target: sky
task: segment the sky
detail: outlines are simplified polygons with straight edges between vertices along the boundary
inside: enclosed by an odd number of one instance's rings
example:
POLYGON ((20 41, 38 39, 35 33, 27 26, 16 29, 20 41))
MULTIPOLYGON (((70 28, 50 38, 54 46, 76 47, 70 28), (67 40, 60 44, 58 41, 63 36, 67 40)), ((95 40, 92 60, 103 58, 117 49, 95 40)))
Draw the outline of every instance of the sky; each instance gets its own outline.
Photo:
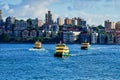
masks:
POLYGON ((0 0, 0 10, 2 10, 2 15, 4 19, 9 16, 12 16, 17 18, 18 19, 38 18, 39 19, 45 20, 45 12, 46 14, 49 9, 53 15, 54 20, 56 20, 57 17, 62 17, 64 19, 66 17, 72 18, 77 17, 83 18, 83 19, 87 21, 87 24, 92 25, 103 25, 104 21, 109 19, 110 21, 117 22, 120 20, 120 0, 0 0))

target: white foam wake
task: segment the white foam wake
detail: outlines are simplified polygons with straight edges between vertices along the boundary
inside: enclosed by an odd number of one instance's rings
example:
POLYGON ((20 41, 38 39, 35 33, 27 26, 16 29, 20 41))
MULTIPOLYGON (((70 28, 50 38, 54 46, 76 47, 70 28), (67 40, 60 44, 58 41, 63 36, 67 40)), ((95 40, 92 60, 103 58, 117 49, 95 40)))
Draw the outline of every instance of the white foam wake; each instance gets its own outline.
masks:
POLYGON ((29 51, 45 51, 45 49, 44 48, 38 49, 30 48, 29 51))

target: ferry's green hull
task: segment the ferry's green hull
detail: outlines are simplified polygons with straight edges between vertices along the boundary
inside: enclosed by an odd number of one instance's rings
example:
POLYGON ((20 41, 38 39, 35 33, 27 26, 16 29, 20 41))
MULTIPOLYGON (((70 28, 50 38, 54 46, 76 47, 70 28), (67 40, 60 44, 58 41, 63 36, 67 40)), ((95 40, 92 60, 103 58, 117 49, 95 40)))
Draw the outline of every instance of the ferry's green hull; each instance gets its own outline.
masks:
POLYGON ((70 55, 68 51, 67 53, 55 53, 54 56, 57 57, 69 56, 70 55))

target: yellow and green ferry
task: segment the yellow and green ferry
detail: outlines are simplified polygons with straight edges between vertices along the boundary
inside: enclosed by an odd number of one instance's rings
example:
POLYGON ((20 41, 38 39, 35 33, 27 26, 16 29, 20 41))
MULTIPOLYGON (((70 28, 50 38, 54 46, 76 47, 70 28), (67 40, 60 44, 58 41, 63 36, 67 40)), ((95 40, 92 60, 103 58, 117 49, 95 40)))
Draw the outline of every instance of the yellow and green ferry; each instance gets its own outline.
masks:
POLYGON ((60 43, 56 45, 56 51, 54 55, 56 57, 70 56, 69 55, 69 48, 65 45, 67 44, 62 44, 60 43))
POLYGON ((34 44, 34 47, 32 48, 37 49, 41 49, 42 47, 41 42, 40 41, 36 41, 34 44))
POLYGON ((90 48, 90 43, 89 42, 85 42, 81 44, 81 49, 82 49, 86 50, 90 48))

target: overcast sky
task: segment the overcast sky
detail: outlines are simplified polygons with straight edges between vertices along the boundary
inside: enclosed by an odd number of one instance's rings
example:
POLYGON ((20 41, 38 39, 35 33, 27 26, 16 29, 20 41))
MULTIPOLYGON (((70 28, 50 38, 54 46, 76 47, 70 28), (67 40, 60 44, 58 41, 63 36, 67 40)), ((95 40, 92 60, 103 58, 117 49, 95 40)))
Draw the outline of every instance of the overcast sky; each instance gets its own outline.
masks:
POLYGON ((9 16, 13 16, 19 19, 36 18, 38 18, 44 20, 45 12, 46 14, 49 9, 51 11, 55 20, 56 20, 56 18, 60 16, 64 19, 65 17, 69 17, 71 18, 76 17, 80 17, 86 20, 88 24, 93 25, 93 24, 97 25, 105 23, 104 22, 104 20, 109 19, 112 21, 116 22, 120 20, 120 0, 0 0, 0 9, 1 9, 3 13, 3 17, 4 19, 9 16))

